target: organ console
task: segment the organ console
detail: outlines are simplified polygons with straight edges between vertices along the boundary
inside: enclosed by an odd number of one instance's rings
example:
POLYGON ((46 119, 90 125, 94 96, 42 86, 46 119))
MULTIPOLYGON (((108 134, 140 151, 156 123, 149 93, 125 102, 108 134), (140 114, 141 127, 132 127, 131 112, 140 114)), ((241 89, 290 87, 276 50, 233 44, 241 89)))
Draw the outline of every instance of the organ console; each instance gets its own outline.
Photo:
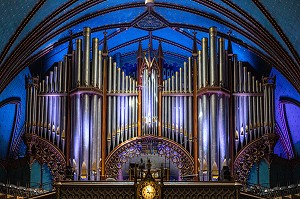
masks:
MULTIPOLYGON (((105 175, 105 159, 113 150, 129 140, 148 135, 165 138, 172 140, 194 157, 195 173, 199 171, 200 179, 204 181, 218 179, 224 164, 231 164, 234 157, 244 146, 266 134, 274 132, 274 93, 275 77, 261 77, 252 72, 243 62, 238 60, 238 55, 225 49, 225 39, 217 37, 217 29, 213 26, 209 30, 209 38, 202 38, 202 49, 198 51, 195 37, 192 57, 188 58, 178 70, 163 68, 164 57, 161 42, 155 55, 150 49, 146 54, 142 49, 141 42, 138 47, 136 77, 128 73, 108 55, 107 40, 105 35, 103 49, 99 51, 99 42, 98 38, 91 39, 91 28, 83 28, 83 39, 75 39, 75 49, 65 56, 45 76, 37 77, 27 77, 26 128, 26 133, 35 134, 47 140, 58 147, 76 166, 76 180, 100 180, 101 175, 105 175), (68 103, 71 107, 68 113, 68 103), (69 130, 70 136, 66 136, 69 130)), ((231 50, 231 41, 227 45, 231 50)))

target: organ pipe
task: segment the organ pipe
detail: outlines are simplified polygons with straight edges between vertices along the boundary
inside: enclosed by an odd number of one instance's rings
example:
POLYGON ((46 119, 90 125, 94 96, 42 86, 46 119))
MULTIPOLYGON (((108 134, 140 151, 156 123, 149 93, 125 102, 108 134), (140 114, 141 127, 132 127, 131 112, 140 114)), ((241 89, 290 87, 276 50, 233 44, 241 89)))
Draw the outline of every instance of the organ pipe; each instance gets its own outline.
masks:
POLYGON ((217 47, 216 49, 217 43, 217 31, 216 27, 211 27, 210 29, 209 27, 210 51, 210 86, 214 86, 218 85, 217 74, 217 47))

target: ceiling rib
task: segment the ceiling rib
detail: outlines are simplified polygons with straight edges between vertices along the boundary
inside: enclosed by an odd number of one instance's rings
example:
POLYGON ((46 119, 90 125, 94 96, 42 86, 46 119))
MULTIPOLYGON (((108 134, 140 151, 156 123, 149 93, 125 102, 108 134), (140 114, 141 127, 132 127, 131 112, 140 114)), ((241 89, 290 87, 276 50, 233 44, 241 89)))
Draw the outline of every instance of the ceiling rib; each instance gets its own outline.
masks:
MULTIPOLYGON (((249 34, 247 35, 241 28, 235 27, 237 32, 243 35, 254 43, 260 46, 270 55, 272 55, 272 63, 276 63, 276 65, 281 72, 287 77, 296 88, 299 91, 300 84, 296 84, 300 81, 295 77, 295 73, 298 74, 299 72, 297 69, 295 72, 294 64, 287 64, 292 61, 290 57, 285 53, 283 53, 284 59, 279 59, 278 54, 282 54, 282 50, 281 46, 276 45, 276 49, 269 47, 266 50, 265 46, 268 46, 269 41, 272 42, 274 41, 268 39, 266 35, 263 35, 263 38, 257 37, 253 37, 249 34), (285 65, 290 65, 294 71, 286 70, 285 65), (266 42, 259 43, 264 40, 266 42)), ((2 67, 0 72, 3 76, 4 81, 0 83, 0 92, 2 91, 12 77, 7 77, 10 76, 21 68, 26 66, 21 65, 28 60, 22 60, 29 56, 39 47, 45 43, 42 41, 48 41, 52 36, 45 36, 52 31, 39 31, 39 37, 37 40, 39 44, 33 47, 28 51, 26 51, 30 43, 37 38, 30 34, 30 38, 26 37, 29 43, 25 43, 21 42, 22 46, 18 48, 19 52, 12 54, 9 58, 14 61, 18 60, 16 64, 13 62, 9 62, 2 67), (9 66, 14 66, 18 68, 15 68, 9 66), (8 70, 12 70, 10 74, 8 70)), ((220 10, 220 6, 210 2, 196 1, 226 16, 234 14, 228 11, 224 13, 223 6, 220 10)), ((156 3, 156 6, 161 7, 168 7, 193 13, 194 9, 172 4, 164 3, 156 3)), ((142 3, 134 3, 126 7, 128 5, 124 5, 113 7, 107 9, 114 9, 114 11, 124 9, 135 7, 141 7, 145 5, 142 3)), ((236 22, 244 28, 249 25, 255 30, 259 30, 260 34, 262 30, 246 22, 242 22, 240 17, 237 17, 236 22)), ((221 23, 218 17, 204 13, 205 17, 216 21, 219 23, 221 23)), ((49 24, 44 24, 48 26, 47 27, 51 26, 52 28, 58 26, 57 23, 61 24, 62 21, 57 22, 58 20, 54 21, 49 24)), ((71 17, 71 12, 69 12, 60 18, 61 20, 65 21, 71 17)), ((77 24, 87 19, 85 17, 74 23, 74 21, 66 26, 62 29, 66 29, 72 24, 77 24)), ((95 17, 100 15, 99 12, 96 12, 87 16, 91 18, 95 17)), ((228 22, 223 20, 223 23, 229 27, 235 26, 228 22)), ((197 15, 201 15, 201 13, 196 9, 197 15)), ((77 7, 71 10, 73 11, 79 7, 77 7)), ((60 32, 55 32, 57 36, 60 32)), ((92 5, 91 4, 87 4, 87 7, 92 5)), ((76 10, 77 14, 81 11, 76 10)), ((261 51, 251 48, 258 52, 261 51)), ((252 34, 256 32, 251 31, 252 34)))
POLYGON ((27 16, 25 17, 16 30, 9 40, 5 47, 4 48, 3 52, 1 54, 0 58, 0 62, 1 64, 3 60, 9 50, 17 38, 25 27, 35 14, 44 4, 46 0, 40 0, 33 8, 27 16))
POLYGON ((300 61, 299 56, 297 52, 292 44, 289 40, 288 38, 281 28, 277 23, 272 16, 268 11, 262 4, 262 3, 256 0, 252 0, 266 17, 273 26, 277 32, 283 40, 288 47, 291 52, 296 60, 298 65, 300 65, 300 61))

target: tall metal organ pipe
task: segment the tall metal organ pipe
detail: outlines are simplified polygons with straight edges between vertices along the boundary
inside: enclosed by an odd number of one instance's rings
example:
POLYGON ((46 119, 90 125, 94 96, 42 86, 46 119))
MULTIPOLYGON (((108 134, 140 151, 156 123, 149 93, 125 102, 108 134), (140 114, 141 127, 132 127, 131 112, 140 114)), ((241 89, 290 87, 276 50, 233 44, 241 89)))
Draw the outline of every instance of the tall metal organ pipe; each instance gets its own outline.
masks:
MULTIPOLYGON (((90 135, 90 124, 89 120, 90 112, 90 99, 88 94, 83 94, 82 99, 83 100, 82 105, 82 145, 83 149, 82 156, 82 164, 85 163, 86 165, 87 170, 90 171, 89 156, 90 135)), ((83 85, 86 87, 90 85, 90 32, 90 28, 84 28, 83 35, 83 66, 82 64, 83 72, 83 85)))

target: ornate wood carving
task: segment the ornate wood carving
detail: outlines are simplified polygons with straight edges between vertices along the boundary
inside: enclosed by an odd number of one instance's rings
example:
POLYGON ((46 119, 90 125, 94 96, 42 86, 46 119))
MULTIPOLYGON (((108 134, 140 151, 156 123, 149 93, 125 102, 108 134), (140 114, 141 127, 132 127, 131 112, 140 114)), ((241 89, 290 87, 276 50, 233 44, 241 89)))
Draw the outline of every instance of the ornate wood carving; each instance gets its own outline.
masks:
POLYGON ((260 138, 250 143, 243 148, 237 155, 234 162, 235 179, 240 182, 244 185, 246 184, 250 171, 250 170, 254 163, 259 162, 261 159, 266 158, 269 162, 271 161, 271 157, 273 153, 273 148, 276 143, 278 136, 275 134, 269 133, 271 134, 266 134, 260 138))
POLYGON ((28 147, 28 152, 31 158, 30 159, 30 165, 35 160, 37 160, 41 165, 46 163, 49 168, 50 168, 53 178, 53 182, 62 180, 65 176, 66 163, 64 154, 61 152, 59 148, 47 140, 34 134, 28 134, 30 133, 24 135, 24 140, 28 147))
MULTIPOLYGON (((119 198, 126 199, 131 199, 138 198, 135 194, 135 187, 133 182, 76 182, 60 182, 55 185, 57 192, 57 199, 75 198, 79 198, 86 199, 90 198, 101 199, 105 198, 108 199, 115 199, 119 198)), ((162 198, 165 199, 181 198, 198 199, 233 199, 240 198, 240 190, 241 186, 239 183, 225 182, 220 183, 216 182, 173 182, 166 182, 162 188, 162 198)))
POLYGON ((107 158, 105 162, 105 166, 106 176, 114 178, 118 175, 118 171, 122 166, 125 163, 130 159, 134 157, 142 154, 153 153, 153 152, 161 156, 165 156, 173 162, 179 169, 182 176, 187 175, 193 174, 194 170, 194 164, 193 157, 182 146, 175 142, 166 138, 162 137, 158 137, 147 135, 148 136, 137 137, 129 140, 121 144, 112 151, 107 158), (152 145, 149 151, 142 148, 146 145, 152 145))

